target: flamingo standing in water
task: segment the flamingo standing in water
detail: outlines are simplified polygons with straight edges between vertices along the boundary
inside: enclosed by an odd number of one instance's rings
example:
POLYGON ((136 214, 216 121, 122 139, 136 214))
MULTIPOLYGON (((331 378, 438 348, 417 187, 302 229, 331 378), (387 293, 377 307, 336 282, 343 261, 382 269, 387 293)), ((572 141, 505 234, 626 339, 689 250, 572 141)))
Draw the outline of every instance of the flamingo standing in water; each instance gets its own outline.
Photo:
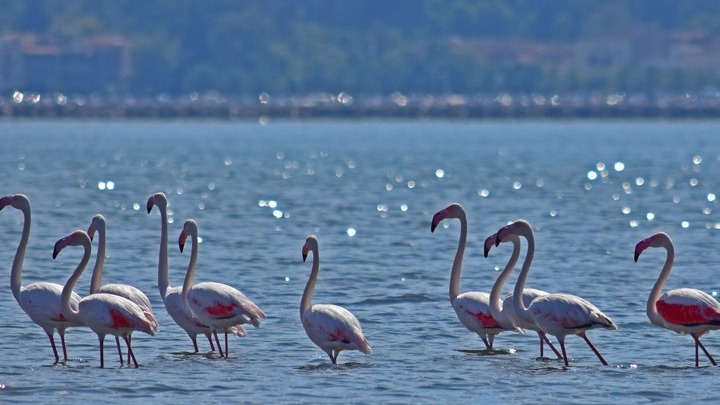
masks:
MULTIPOLYGON (((513 304, 513 293, 508 294, 501 303, 499 299, 500 291, 506 280, 514 268, 518 261, 521 247, 519 237, 515 235, 511 235, 502 242, 512 242, 513 250, 511 257, 507 263, 504 270, 498 278, 490 294, 490 310, 494 318, 499 319, 507 319, 508 322, 522 329, 532 330, 537 332, 540 342, 540 358, 544 357, 544 342, 551 348, 559 359, 563 357, 560 353, 549 340, 544 332, 534 323, 525 321, 516 314, 513 304)), ((523 301, 526 306, 539 296, 548 294, 547 292, 536 289, 523 289, 523 301)), ((495 244, 497 233, 486 238, 484 245, 484 255, 487 259, 490 250, 495 244)))
POLYGON ((560 344, 563 358, 566 366, 569 366, 565 345, 565 336, 570 335, 577 335, 583 338, 604 366, 608 364, 586 335, 587 330, 600 327, 613 330, 617 329, 614 322, 591 303, 575 295, 551 293, 537 297, 526 307, 522 299, 525 283, 534 255, 534 236, 530 224, 523 220, 519 220, 498 230, 495 244, 498 245, 511 235, 525 237, 528 244, 526 256, 513 293, 513 304, 517 315, 522 319, 528 322, 534 322, 543 332, 556 336, 560 344))
POLYGON ((104 338, 106 334, 122 336, 127 345, 128 354, 137 369, 138 364, 133 353, 129 336, 134 331, 139 331, 155 336, 157 333, 158 325, 152 315, 145 312, 135 303, 123 297, 105 293, 97 293, 89 295, 80 300, 77 309, 72 307, 70 303, 72 290, 86 267, 91 255, 91 240, 86 232, 78 230, 56 242, 53 253, 53 260, 66 246, 80 246, 84 247, 84 253, 80 262, 66 283, 62 291, 61 302, 62 313, 66 318, 77 319, 96 333, 99 339, 100 357, 100 367, 104 368, 104 338))
POLYGON ((646 313, 648 317, 653 324, 681 334, 689 334, 695 340, 695 366, 699 367, 699 358, 698 347, 701 348, 710 361, 712 365, 718 365, 700 341, 702 335, 711 330, 720 329, 720 303, 710 295, 697 289, 685 288, 673 289, 660 296, 662 290, 671 272, 674 259, 674 249, 672 241, 666 233, 659 232, 637 243, 633 257, 636 262, 643 251, 649 247, 666 249, 667 255, 662 271, 648 297, 646 313))
MULTIPOLYGON (((134 286, 123 284, 106 284, 101 286, 106 247, 106 221, 103 215, 97 214, 92 219, 87 232, 92 241, 96 232, 98 235, 98 248, 96 262, 93 269, 89 294, 102 293, 107 293, 123 297, 135 303, 145 312, 152 322, 158 323, 153 312, 151 304, 147 296, 140 290, 134 286)), ((115 337, 121 364, 123 363, 119 335, 115 337)), ((128 333, 128 340, 132 342, 132 336, 128 333)), ((128 364, 130 361, 130 357, 128 352, 128 364)))
MULTIPOLYGON (((167 312, 175 322, 179 326, 187 333, 193 344, 195 353, 199 352, 196 335, 201 334, 206 335, 212 351, 215 350, 212 338, 212 331, 207 325, 203 323, 194 315, 181 295, 182 287, 170 287, 169 282, 168 249, 168 227, 167 208, 168 202, 164 193, 158 192, 150 197, 147 202, 147 211, 149 215, 153 207, 157 206, 161 216, 161 235, 158 266, 158 283, 159 291, 167 312)), ((239 324, 229 330, 239 336, 244 336, 245 332, 242 326, 239 324)))
MULTIPOLYGON (((0 198, 0 210, 7 206, 11 206, 21 211, 24 216, 24 222, 22 234, 14 259, 11 272, 11 289, 14 296, 19 305, 34 322, 43 328, 49 339, 55 358, 55 363, 59 363, 59 357, 54 338, 54 330, 57 329, 61 340, 64 362, 68 359, 65 341, 65 328, 83 326, 79 322, 66 318, 61 311, 60 302, 63 286, 57 283, 43 282, 37 282, 22 286, 22 270, 24 258, 29 238, 31 223, 31 210, 28 198, 21 194, 17 194, 0 198)), ((79 295, 73 292, 69 297, 68 304, 75 309, 78 309, 79 295)))
POLYGON ((215 335, 216 342, 221 357, 228 358, 228 330, 232 333, 239 326, 245 323, 249 323, 258 328, 261 320, 266 317, 263 311, 240 291, 225 284, 213 282, 205 282, 193 285, 198 253, 198 231, 196 222, 190 219, 185 222, 178 241, 182 253, 187 237, 191 237, 192 243, 191 258, 182 289, 182 297, 195 315, 203 324, 208 325, 215 335), (225 337, 225 349, 224 354, 217 335, 218 330, 224 331, 225 337))
POLYGON ((465 212, 461 204, 453 203, 433 216, 431 227, 432 233, 441 221, 448 218, 456 218, 460 220, 461 228, 458 246, 452 267, 449 290, 450 301, 461 323, 469 330, 478 334, 488 350, 492 349, 495 335, 508 330, 521 331, 505 319, 496 319, 492 314, 490 308, 490 296, 485 292, 468 292, 460 293, 460 278, 467 235, 467 221, 465 212))
POLYGON ((311 274, 305 287, 300 306, 300 315, 303 326, 310 340, 328 354, 332 363, 337 365, 337 358, 341 350, 358 350, 366 354, 371 354, 371 348, 363 333, 358 319, 348 310, 340 306, 328 304, 318 304, 312 305, 312 299, 319 270, 319 258, 318 241, 316 236, 311 235, 306 238, 302 251, 303 261, 306 261, 308 254, 312 251, 313 259, 311 274))

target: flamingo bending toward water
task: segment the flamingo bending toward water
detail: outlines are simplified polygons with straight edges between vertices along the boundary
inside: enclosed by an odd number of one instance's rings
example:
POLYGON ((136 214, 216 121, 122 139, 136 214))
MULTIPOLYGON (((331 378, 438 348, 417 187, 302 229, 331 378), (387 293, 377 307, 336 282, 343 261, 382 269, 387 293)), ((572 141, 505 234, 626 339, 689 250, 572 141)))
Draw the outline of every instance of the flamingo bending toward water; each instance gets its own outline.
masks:
POLYGON ((449 289, 450 301, 461 323, 469 330, 478 334, 488 349, 492 349, 495 335, 508 330, 520 331, 520 329, 503 319, 495 319, 490 310, 490 296, 485 292, 468 292, 460 293, 460 278, 462 267, 462 263, 467 237, 467 221, 465 212, 461 204, 453 203, 436 213, 433 217, 431 227, 432 233, 443 219, 456 218, 460 220, 461 228, 458 246, 452 267, 449 289))
POLYGON ((327 304, 311 304, 319 269, 319 258, 318 241, 316 236, 311 235, 306 238, 302 251, 303 261, 306 261, 308 254, 312 251, 313 259, 311 274, 305 287, 300 306, 300 317, 304 328, 310 340, 328 354, 332 363, 337 365, 337 358, 341 350, 358 350, 366 354, 371 354, 371 346, 364 336, 358 319, 348 310, 337 305, 327 304))
POLYGON ((221 357, 228 358, 228 330, 232 333, 244 323, 249 323, 257 328, 265 315, 263 311, 240 291, 228 285, 214 282, 205 282, 193 285, 198 253, 198 231, 196 222, 191 219, 185 221, 178 243, 182 253, 188 235, 192 241, 192 247, 190 261, 182 289, 182 297, 195 315, 203 324, 208 325, 215 335, 217 346, 221 357), (224 354, 217 336, 218 329, 225 332, 225 350, 224 354))
MULTIPOLYGON (((61 311, 60 302, 63 286, 57 283, 43 282, 37 282, 22 286, 22 270, 24 258, 29 238, 31 223, 31 210, 28 198, 21 194, 17 194, 0 198, 0 210, 7 206, 11 206, 21 211, 24 216, 24 222, 21 239, 16 251, 11 271, 11 290, 16 300, 25 313, 37 324, 42 327, 49 339, 55 358, 55 363, 59 363, 59 357, 54 338, 54 330, 57 329, 61 340, 64 362, 68 359, 65 341, 65 328, 83 326, 79 322, 66 318, 61 311)), ((68 304, 75 309, 78 309, 79 295, 73 292, 69 297, 68 304)))
POLYGON ((680 334, 689 334, 695 340, 695 366, 699 367, 699 358, 698 347, 700 347, 713 365, 718 365, 700 341, 702 335, 711 330, 720 329, 720 303, 710 295, 697 289, 685 288, 673 289, 659 296, 671 272, 674 259, 674 247, 670 238, 664 231, 653 235, 637 243, 633 257, 636 262, 643 251, 649 247, 666 249, 666 259, 662 271, 648 297, 646 313, 652 323, 680 334))
POLYGON ((89 295, 80 300, 77 309, 72 307, 70 303, 72 290, 86 267, 91 255, 91 240, 86 232, 78 230, 56 242, 53 253, 53 260, 66 246, 81 246, 85 249, 82 258, 62 290, 61 303, 62 314, 68 319, 77 319, 96 333, 99 339, 100 355, 100 367, 104 368, 104 338, 106 334, 123 337, 127 345, 128 354, 137 369, 138 364, 133 353, 129 336, 134 331, 140 331, 153 336, 157 334, 158 325, 152 315, 144 311, 135 303, 123 297, 105 293, 97 293, 89 295))
MULTIPOLYGON (((173 320, 179 326, 187 333, 193 344, 195 353, 199 352, 196 335, 201 334, 206 336, 208 340, 212 351, 215 350, 212 338, 212 331, 207 325, 203 323, 194 315, 181 295, 182 287, 171 287, 169 284, 168 245, 168 229, 167 208, 168 202, 164 193, 158 192, 150 197, 147 202, 147 211, 149 215, 153 207, 157 206, 161 217, 161 234, 158 264, 158 283, 159 291, 164 303, 166 310, 173 320)), ((245 332, 242 325, 236 325, 230 331, 239 336, 244 336, 245 332)))
POLYGON ((575 295, 552 293, 537 297, 526 307, 521 297, 534 255, 534 236, 530 224, 523 220, 519 220, 498 230, 496 240, 496 246, 511 235, 525 237, 528 244, 526 256, 513 293, 513 304, 517 315, 522 319, 528 322, 534 322, 543 332, 556 336, 560 344, 563 358, 566 366, 568 366, 568 359, 565 347, 565 336, 574 334, 582 337, 604 366, 608 364, 586 335, 587 330, 600 327, 613 330, 618 328, 610 318, 589 302, 575 295))
MULTIPOLYGON (((506 280, 514 268, 518 261, 521 247, 519 237, 515 235, 510 235, 502 242, 512 242, 513 250, 511 257, 507 263, 504 270, 498 278, 490 294, 490 309, 493 316, 497 319, 506 319, 512 324, 522 329, 526 329, 536 331, 540 341, 540 358, 544 357, 544 342, 551 348, 559 359, 563 357, 560 353, 549 340, 544 332, 533 322, 526 322, 516 314, 513 304, 513 294, 509 293, 500 304, 499 297, 500 291, 506 280)), ((527 307, 536 297, 548 294, 544 291, 536 289, 523 289, 523 302, 527 307)), ((495 244, 497 233, 486 238, 484 245, 484 255, 487 259, 490 250, 495 244)))
MULTIPOLYGON (((125 284, 106 284, 101 286, 106 247, 106 221, 103 215, 97 214, 92 219, 91 223, 88 228, 87 233, 92 242, 97 231, 98 237, 98 248, 96 260, 93 270, 89 294, 102 293, 107 293, 123 297, 137 304, 147 315, 153 322, 158 323, 153 312, 151 303, 145 293, 133 286, 125 284)), ((115 337, 121 364, 123 363, 119 335, 115 337)), ((129 334, 127 339, 131 342, 133 337, 129 334)), ((128 363, 131 361, 128 352, 128 363)))

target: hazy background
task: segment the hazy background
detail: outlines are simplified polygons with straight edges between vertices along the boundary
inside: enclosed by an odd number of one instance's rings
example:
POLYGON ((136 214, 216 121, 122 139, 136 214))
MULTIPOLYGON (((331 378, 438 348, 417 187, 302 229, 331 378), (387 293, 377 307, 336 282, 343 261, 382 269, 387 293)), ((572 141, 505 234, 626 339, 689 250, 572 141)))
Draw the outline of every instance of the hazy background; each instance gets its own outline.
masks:
POLYGON ((687 92, 715 97, 720 76, 720 2, 652 0, 626 1, 451 0, 385 1, 314 0, 283 1, 97 0, 50 1, 0 0, 0 91, 6 96, 17 90, 45 92, 152 95, 218 92, 231 95, 281 94, 286 95, 322 92, 361 94, 421 93, 425 94, 523 92, 624 92, 651 96, 664 92, 687 92))

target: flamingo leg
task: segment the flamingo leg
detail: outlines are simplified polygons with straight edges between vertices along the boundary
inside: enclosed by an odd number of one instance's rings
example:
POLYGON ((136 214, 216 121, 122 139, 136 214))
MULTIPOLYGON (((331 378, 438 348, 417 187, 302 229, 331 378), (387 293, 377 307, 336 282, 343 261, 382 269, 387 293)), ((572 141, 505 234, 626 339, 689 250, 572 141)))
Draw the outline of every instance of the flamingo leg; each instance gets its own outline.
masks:
MULTIPOLYGON (((208 339, 211 349, 211 351, 215 351, 215 349, 213 341, 210 333, 207 333, 205 334, 208 339)), ((196 352, 197 350, 197 345, 196 347, 196 352)))
POLYGON ((492 342, 490 341, 488 341, 488 339, 486 335, 481 335, 481 338, 485 345, 486 345, 486 349, 492 349, 492 342))
POLYGON ((490 334, 488 335, 489 349, 492 349, 493 347, 494 339, 495 335, 494 334, 490 334))
POLYGON ((540 337, 541 343, 540 356, 543 357, 543 342, 547 343, 547 344, 553 351, 556 354, 557 358, 562 358, 562 354, 558 351, 552 343, 547 337, 547 335, 543 332, 537 332, 540 337))
POLYGON ((566 352, 564 340, 564 337, 560 338, 558 338, 558 340, 560 344, 562 353, 562 358, 563 356, 565 366, 569 366, 568 359, 566 352))
POLYGON ((580 336, 585 340, 588 345, 596 355, 601 362, 602 364, 607 366, 608 364, 605 360, 600 353, 590 341, 588 337, 587 337, 585 333, 581 333, 580 336))
POLYGON ((104 335, 98 335, 100 351, 100 367, 103 368, 104 368, 104 335))
POLYGON ((121 348, 119 338, 118 336, 115 336, 116 343, 121 366, 124 364, 123 357, 121 350, 121 348))
POLYGON ((66 346, 65 341, 65 333, 64 329, 59 330, 59 332, 63 352, 64 360, 66 363, 68 359, 66 346))
POLYGON ((131 347, 131 338, 128 334, 128 336, 123 336, 124 341, 125 340, 128 350, 128 365, 130 365, 131 363, 130 359, 132 359, 132 363, 136 367, 134 368, 138 368, 138 364, 135 357, 131 347))
POLYGON ((221 358, 225 356, 223 352, 222 347, 221 345, 216 331, 213 331, 214 336, 216 341, 219 353, 221 358))
POLYGON ((47 332, 47 334, 50 341, 51 346, 54 354, 55 359, 55 363, 56 365, 59 361, 59 358, 53 335, 53 331, 47 332))
POLYGON ((225 329, 224 338, 225 336, 225 357, 228 358, 229 356, 228 339, 227 329, 225 329))
POLYGON ((700 347, 708 358, 713 366, 714 366, 718 365, 714 359, 706 349, 702 343, 700 342, 699 337, 698 337, 693 334, 692 335, 696 343, 696 367, 700 366, 699 365, 698 351, 698 347, 700 347))

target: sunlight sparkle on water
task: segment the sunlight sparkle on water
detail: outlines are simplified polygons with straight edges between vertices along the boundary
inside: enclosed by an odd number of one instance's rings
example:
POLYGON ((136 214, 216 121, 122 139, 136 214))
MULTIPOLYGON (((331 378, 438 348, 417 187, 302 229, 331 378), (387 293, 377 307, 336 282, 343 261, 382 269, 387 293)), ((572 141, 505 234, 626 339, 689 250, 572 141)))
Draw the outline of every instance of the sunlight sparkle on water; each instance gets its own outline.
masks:
POLYGON ((709 193, 707 196, 707 200, 710 202, 714 202, 716 199, 716 195, 713 193, 709 193))
POLYGON ((98 181, 98 189, 101 190, 112 190, 115 188, 115 184, 113 181, 109 181, 105 182, 104 181, 100 181, 99 183, 98 181))
POLYGON ((349 237, 354 237, 356 234, 356 229, 352 228, 348 228, 346 232, 349 237))
POLYGON ((513 183, 513 189, 518 190, 522 188, 522 183, 518 181, 517 181, 513 183))
POLYGON ((595 171, 591 170, 587 173, 587 177, 589 180, 593 180, 597 179, 597 173, 595 171))
POLYGON ((653 221, 655 218, 655 214, 651 212, 650 212, 646 214, 646 217, 648 221, 653 221))
POLYGON ((134 203, 133 206, 133 210, 138 211, 140 208, 140 204, 136 203, 134 203))
POLYGON ((630 227, 632 227, 633 228, 638 226, 639 224, 640 223, 636 220, 630 220, 629 223, 630 227))
POLYGON ((625 214, 630 214, 631 212, 631 208, 629 207, 623 207, 622 209, 622 213, 625 214))
POLYGON ((618 172, 620 172, 624 170, 625 168, 625 166, 623 162, 615 162, 614 166, 614 170, 618 172))
POLYGON ((445 174, 444 170, 441 169, 437 169, 435 173, 435 176, 439 179, 444 177, 445 175, 445 174))
POLYGON ((687 221, 682 221, 681 223, 681 227, 684 228, 688 228, 690 225, 691 224, 687 221))
POLYGON ((702 159, 701 156, 695 155, 692 160, 695 165, 698 165, 702 163, 702 159))
POLYGON ((485 189, 482 189, 478 191, 478 195, 485 198, 489 196, 489 190, 485 189))
POLYGON ((401 211, 406 212, 408 210, 408 206, 406 204, 402 204, 400 207, 401 211))

